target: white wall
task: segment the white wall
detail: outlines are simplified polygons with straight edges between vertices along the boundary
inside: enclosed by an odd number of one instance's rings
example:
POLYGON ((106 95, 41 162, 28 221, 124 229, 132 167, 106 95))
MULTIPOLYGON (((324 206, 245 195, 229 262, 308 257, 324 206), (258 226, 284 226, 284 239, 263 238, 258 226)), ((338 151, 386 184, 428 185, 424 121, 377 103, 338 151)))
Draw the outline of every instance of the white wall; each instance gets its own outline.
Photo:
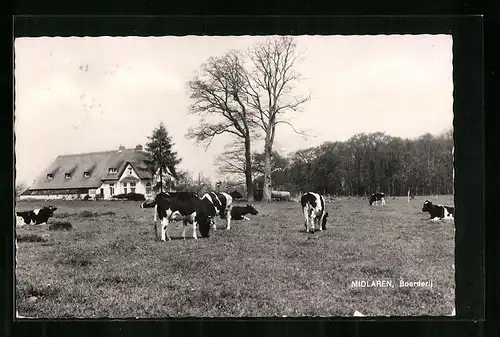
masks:
MULTIPOLYGON (((122 194, 125 193, 125 183, 121 181, 127 177, 134 177, 140 179, 137 173, 129 163, 117 181, 103 183, 96 191, 95 194, 100 194, 100 189, 103 188, 104 190, 104 199, 109 199, 112 197, 110 193, 110 183, 114 188, 114 195, 122 194)), ((146 195, 146 186, 147 180, 140 180, 136 182, 135 189, 135 193, 143 194, 147 197, 152 195, 150 194, 146 195)), ((130 182, 126 182, 127 193, 131 193, 131 187, 130 182)))
POLYGON ((63 199, 70 200, 77 199, 79 195, 82 200, 87 194, 85 193, 83 194, 61 194, 41 195, 28 195, 20 196, 20 200, 48 200, 63 199))

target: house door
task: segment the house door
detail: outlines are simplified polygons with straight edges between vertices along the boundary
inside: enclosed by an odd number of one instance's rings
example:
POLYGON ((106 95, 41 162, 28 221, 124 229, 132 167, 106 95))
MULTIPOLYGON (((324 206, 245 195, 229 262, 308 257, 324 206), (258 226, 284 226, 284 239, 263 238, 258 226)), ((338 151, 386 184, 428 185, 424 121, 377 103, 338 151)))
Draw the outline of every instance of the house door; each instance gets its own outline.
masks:
POLYGON ((100 194, 102 198, 104 195, 104 189, 102 188, 100 188, 100 194))

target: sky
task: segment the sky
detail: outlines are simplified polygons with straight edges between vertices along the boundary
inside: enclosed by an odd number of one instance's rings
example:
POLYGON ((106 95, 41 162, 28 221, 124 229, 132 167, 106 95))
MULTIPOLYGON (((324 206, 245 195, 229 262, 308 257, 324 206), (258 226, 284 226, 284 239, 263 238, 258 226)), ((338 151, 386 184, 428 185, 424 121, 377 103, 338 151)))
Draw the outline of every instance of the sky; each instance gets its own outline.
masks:
MULTIPOLYGON (((243 50, 266 38, 261 36, 186 36, 182 37, 59 37, 19 38, 15 40, 15 105, 14 109, 16 183, 30 184, 58 155, 112 150, 121 145, 128 147, 145 144, 153 129, 164 123, 182 160, 179 167, 197 176, 199 172, 213 179, 220 179, 215 159, 231 141, 230 135, 217 138, 208 149, 185 137, 189 128, 197 125, 199 117, 187 114, 191 102, 186 84, 209 57, 220 56, 233 49, 243 50)), ((311 100, 303 106, 303 111, 288 113, 288 120, 311 136, 307 139, 300 138, 288 125, 282 124, 277 129, 275 149, 284 153, 319 145, 326 141, 343 141, 358 133, 384 132, 388 135, 413 138, 426 133, 437 134, 453 127, 452 35, 370 35, 366 36, 295 36, 301 61, 294 68, 302 77, 293 90, 296 95, 311 95, 311 100)), ((255 142, 252 150, 263 151, 262 142, 255 142)))

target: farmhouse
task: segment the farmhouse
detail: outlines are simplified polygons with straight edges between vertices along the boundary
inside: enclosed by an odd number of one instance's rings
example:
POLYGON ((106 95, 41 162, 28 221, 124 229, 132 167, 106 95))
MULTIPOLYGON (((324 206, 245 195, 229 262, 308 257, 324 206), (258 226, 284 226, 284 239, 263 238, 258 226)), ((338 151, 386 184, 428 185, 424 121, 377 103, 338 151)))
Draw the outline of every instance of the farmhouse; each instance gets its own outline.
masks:
POLYGON ((135 149, 127 149, 122 146, 117 150, 111 151, 64 155, 58 156, 38 177, 30 188, 20 195, 20 199, 71 199, 82 198, 87 195, 94 197, 98 195, 104 199, 109 199, 113 196, 124 193, 140 193, 149 198, 152 194, 153 174, 146 170, 144 161, 148 157, 139 144, 135 149))

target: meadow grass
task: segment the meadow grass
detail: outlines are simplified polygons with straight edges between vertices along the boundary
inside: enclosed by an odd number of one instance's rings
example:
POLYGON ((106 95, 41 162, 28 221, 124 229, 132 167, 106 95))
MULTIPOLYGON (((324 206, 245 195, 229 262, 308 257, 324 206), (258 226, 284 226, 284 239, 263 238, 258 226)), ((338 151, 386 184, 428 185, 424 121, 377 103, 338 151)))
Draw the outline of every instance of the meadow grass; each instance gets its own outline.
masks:
MULTIPOLYGON (((187 231, 187 240, 181 240, 182 222, 175 222, 168 227, 173 240, 169 242, 155 241, 153 230, 153 209, 140 209, 140 202, 122 201, 107 202, 53 201, 46 202, 59 208, 46 226, 25 226, 15 229, 19 238, 38 238, 47 233, 51 222, 71 223, 71 230, 50 230, 43 240, 20 239, 16 272, 16 303, 20 315, 39 318, 83 317, 87 318, 168 317, 351 316, 356 309, 366 315, 406 316, 411 315, 447 315, 454 309, 454 239, 453 222, 430 222, 428 213, 421 213, 423 196, 408 203, 406 198, 388 198, 386 207, 369 207, 366 199, 340 198, 326 205, 330 214, 326 232, 305 233, 300 204, 292 202, 255 203, 259 215, 249 215, 250 221, 234 221, 229 231, 224 230, 226 221, 217 218, 218 229, 210 232, 210 238, 193 240, 191 226, 187 231), (350 283, 355 280, 392 280, 395 287, 381 288, 353 288, 350 283), (399 288, 400 277, 407 281, 432 280, 433 288, 399 288)), ((25 202, 18 202, 17 211, 44 206, 44 202, 25 202)), ((452 205, 453 196, 440 196, 431 200, 452 205)))

